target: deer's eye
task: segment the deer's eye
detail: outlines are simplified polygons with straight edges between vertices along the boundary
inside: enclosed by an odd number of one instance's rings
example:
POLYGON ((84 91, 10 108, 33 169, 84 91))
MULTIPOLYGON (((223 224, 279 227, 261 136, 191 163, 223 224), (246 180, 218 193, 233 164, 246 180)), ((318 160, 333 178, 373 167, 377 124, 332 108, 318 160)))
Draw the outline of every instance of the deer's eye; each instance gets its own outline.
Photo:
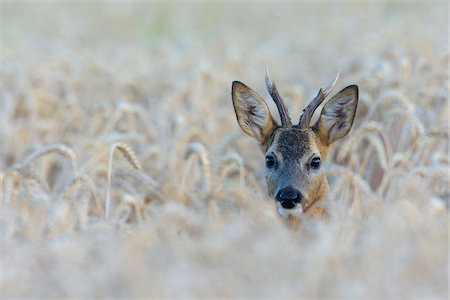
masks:
POLYGON ((320 168, 321 160, 319 157, 316 157, 312 159, 310 165, 312 166, 310 167, 314 169, 318 169, 320 168))
POLYGON ((267 155, 265 159, 267 169, 268 168, 273 168, 275 166, 276 162, 274 156, 270 155, 267 155))

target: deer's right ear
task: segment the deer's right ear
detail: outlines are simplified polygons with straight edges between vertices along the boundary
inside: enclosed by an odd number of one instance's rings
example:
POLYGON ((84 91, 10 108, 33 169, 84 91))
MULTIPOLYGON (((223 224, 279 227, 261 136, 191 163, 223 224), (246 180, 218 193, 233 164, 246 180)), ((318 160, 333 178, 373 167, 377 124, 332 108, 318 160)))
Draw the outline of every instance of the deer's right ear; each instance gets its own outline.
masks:
POLYGON ((260 145, 265 145, 277 125, 273 118, 265 101, 254 91, 243 83, 235 80, 232 85, 232 99, 238 123, 243 131, 248 135, 256 139, 260 145))

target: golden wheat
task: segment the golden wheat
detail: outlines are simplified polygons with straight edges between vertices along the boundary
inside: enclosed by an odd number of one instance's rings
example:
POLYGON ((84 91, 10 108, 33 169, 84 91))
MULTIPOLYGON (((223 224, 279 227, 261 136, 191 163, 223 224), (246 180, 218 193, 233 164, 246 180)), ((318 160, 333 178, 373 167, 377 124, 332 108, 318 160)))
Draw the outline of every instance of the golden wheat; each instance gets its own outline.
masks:
MULTIPOLYGON (((0 11, 1 54, 0 87, 0 184, 1 298, 268 298, 272 299, 379 298, 448 298, 449 125, 447 5, 438 3, 389 3, 260 3, 257 10, 254 3, 114 3, 4 2, 0 11), (335 147, 324 166, 331 188, 325 203, 330 214, 329 219, 303 217, 297 229, 289 229, 277 213, 275 201, 268 197, 263 175, 264 158, 254 141, 244 136, 236 122, 230 96, 232 80, 243 80, 269 101, 264 88, 263 69, 269 62, 280 91, 295 116, 334 70, 341 69, 339 85, 358 84, 360 92, 358 113, 349 136, 335 147), (124 159, 114 157, 117 150, 124 159)), ((267 101, 273 116, 277 116, 273 102, 267 101)))
POLYGON ((128 145, 124 143, 120 142, 121 143, 115 143, 111 148, 109 157, 108 168, 108 175, 107 190, 105 204, 105 218, 107 219, 109 218, 110 200, 110 195, 111 185, 113 157, 114 153, 116 149, 124 156, 131 166, 137 170, 141 170, 141 166, 139 161, 134 153, 128 145))

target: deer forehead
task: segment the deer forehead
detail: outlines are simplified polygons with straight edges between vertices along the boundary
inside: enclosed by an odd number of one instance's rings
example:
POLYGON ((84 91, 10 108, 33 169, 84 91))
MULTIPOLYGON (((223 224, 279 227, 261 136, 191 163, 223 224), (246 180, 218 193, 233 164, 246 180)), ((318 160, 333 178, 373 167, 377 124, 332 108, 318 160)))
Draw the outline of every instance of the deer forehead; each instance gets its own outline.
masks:
POLYGON ((299 160, 314 154, 320 154, 321 150, 318 143, 316 134, 310 129, 288 128, 290 129, 281 128, 277 128, 273 134, 266 152, 268 153, 273 152, 281 156, 285 160, 299 160))

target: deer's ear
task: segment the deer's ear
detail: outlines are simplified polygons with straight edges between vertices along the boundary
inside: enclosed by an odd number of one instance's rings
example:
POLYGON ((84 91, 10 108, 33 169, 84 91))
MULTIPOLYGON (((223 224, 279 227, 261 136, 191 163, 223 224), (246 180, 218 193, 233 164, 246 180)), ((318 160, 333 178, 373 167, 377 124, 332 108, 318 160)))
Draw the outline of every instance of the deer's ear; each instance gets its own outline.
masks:
POLYGON ((328 101, 323 108, 319 119, 313 128, 318 134, 323 143, 328 146, 347 135, 350 130, 351 129, 356 112, 358 101, 358 88, 356 85, 352 85, 345 88, 339 92, 328 101))
POLYGON ((271 115, 268 107, 264 100, 254 91, 243 83, 235 80, 232 85, 232 99, 238 123, 243 131, 248 135, 256 139, 260 145, 264 145, 270 137, 273 131, 276 127, 276 123, 271 115))

